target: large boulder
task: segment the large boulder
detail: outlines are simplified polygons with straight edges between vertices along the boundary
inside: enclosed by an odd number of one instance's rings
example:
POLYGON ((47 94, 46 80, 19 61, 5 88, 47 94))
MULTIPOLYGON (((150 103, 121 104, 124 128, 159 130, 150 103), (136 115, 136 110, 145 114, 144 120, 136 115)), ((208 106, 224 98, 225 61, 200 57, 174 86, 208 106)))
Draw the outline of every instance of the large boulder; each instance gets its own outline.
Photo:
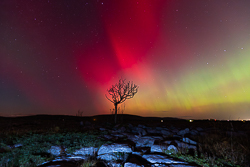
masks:
POLYGON ((166 151, 164 150, 167 150, 167 145, 159 145, 155 144, 151 146, 151 148, 150 152, 154 153, 152 152, 158 152, 162 153, 166 151))
POLYGON ((168 149, 166 150, 168 154, 175 154, 179 151, 178 150, 174 145, 170 145, 166 148, 168 149))
POLYGON ((61 146, 51 146, 51 147, 48 151, 49 153, 55 156, 59 156, 62 152, 63 150, 61 146))

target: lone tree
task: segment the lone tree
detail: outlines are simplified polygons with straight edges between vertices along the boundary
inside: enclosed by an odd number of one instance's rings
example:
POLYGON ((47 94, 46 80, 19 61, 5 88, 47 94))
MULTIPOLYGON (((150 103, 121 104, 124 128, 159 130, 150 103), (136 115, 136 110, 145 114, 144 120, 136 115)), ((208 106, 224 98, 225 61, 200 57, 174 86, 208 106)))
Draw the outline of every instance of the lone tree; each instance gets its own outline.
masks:
POLYGON ((137 85, 133 84, 133 81, 130 85, 130 81, 127 83, 125 83, 125 79, 120 79, 118 84, 112 85, 110 89, 107 89, 107 90, 109 94, 112 98, 111 99, 107 97, 107 96, 105 93, 106 98, 114 104, 115 108, 115 125, 117 122, 117 108, 118 104, 122 103, 126 100, 134 97, 134 96, 137 92, 139 87, 137 85))

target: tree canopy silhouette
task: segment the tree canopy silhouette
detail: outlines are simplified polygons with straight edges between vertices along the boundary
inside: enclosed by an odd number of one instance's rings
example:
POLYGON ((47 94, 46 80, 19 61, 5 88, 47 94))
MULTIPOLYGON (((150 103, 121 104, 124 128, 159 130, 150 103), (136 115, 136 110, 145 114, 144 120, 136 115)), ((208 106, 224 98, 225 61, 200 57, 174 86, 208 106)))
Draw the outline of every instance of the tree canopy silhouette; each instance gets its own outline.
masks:
POLYGON ((115 125, 117 122, 117 108, 118 104, 123 103, 125 100, 133 98, 134 96, 138 91, 139 86, 132 83, 134 82, 130 83, 130 81, 126 83, 125 84, 125 79, 120 79, 119 82, 114 85, 111 86, 111 88, 107 89, 108 92, 111 97, 112 98, 108 98, 106 94, 105 93, 106 98, 114 104, 115 108, 115 125))

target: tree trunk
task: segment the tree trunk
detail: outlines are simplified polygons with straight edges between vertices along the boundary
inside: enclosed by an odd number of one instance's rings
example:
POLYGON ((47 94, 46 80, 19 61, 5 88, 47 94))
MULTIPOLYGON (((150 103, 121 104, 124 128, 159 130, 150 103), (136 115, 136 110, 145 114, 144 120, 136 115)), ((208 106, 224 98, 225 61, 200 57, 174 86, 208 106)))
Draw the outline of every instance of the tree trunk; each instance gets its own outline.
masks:
POLYGON ((115 103, 114 106, 115 104, 115 125, 117 122, 117 105, 119 104, 115 103))

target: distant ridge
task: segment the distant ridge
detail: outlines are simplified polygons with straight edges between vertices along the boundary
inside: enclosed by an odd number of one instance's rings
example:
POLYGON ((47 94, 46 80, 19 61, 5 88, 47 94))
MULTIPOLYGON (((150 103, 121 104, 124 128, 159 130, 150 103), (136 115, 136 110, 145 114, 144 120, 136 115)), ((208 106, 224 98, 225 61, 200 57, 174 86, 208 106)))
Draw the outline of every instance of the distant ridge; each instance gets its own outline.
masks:
MULTIPOLYGON (((0 116, 1 119, 8 118, 14 118, 12 119, 19 118, 28 119, 32 118, 47 119, 67 119, 65 118, 70 119, 90 119, 96 118, 99 119, 99 118, 106 119, 113 119, 111 118, 115 115, 110 114, 106 114, 90 116, 84 116, 66 115, 55 115, 43 114, 40 114, 36 115, 20 116, 12 117, 14 116, 8 117, 0 116)), ((144 120, 150 120, 154 121, 161 120, 184 120, 186 119, 182 119, 173 117, 145 117, 136 115, 128 114, 118 114, 118 117, 122 117, 125 120, 132 120, 130 121, 137 120, 141 121, 144 120)))
MULTIPOLYGON (((118 118, 120 116, 121 118, 121 116, 125 119, 130 119, 134 120, 132 119, 141 120, 149 119, 152 120, 184 120, 186 119, 182 119, 173 117, 145 117, 136 115, 128 114, 118 114, 118 118)), ((92 117, 109 117, 114 115, 108 114, 104 115, 96 115, 92 117)))

